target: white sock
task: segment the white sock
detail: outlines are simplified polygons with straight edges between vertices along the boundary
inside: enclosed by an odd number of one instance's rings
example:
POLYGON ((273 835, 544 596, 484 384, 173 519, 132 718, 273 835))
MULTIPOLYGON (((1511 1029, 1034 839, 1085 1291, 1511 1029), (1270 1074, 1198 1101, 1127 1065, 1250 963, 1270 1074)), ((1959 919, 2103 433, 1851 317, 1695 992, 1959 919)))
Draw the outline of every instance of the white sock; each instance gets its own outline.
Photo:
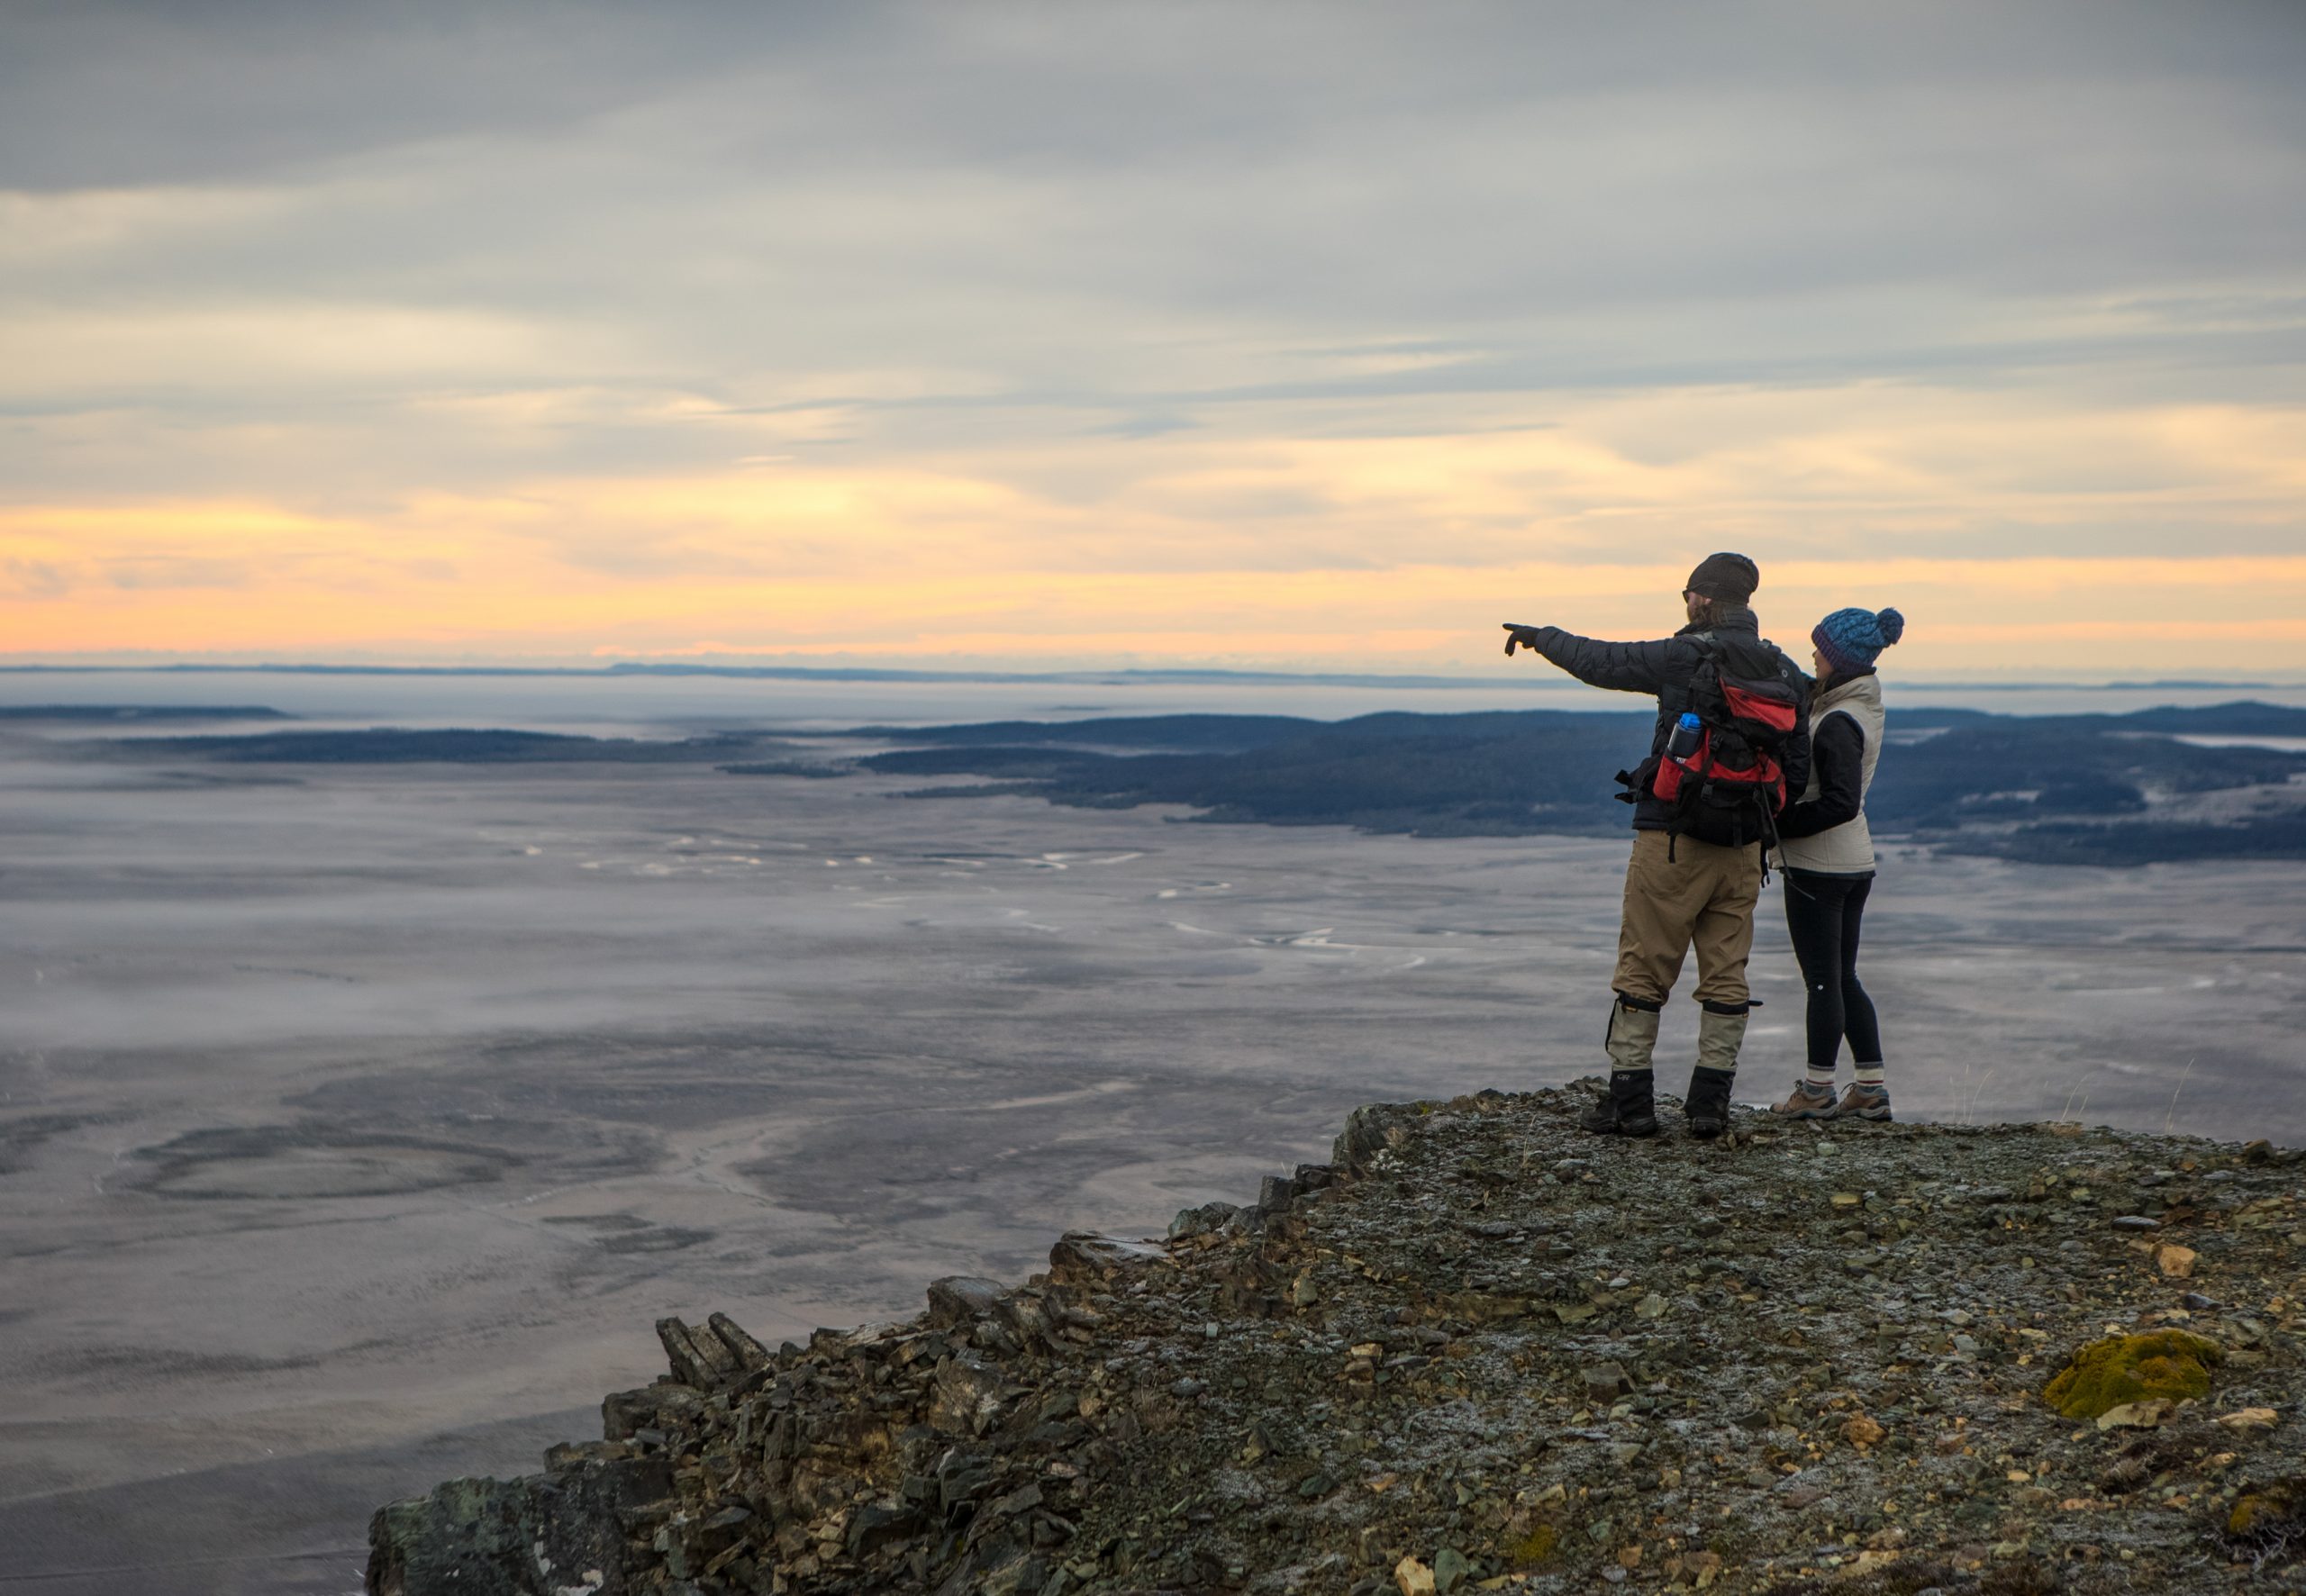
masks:
POLYGON ((1860 1085, 1877 1086, 1885 1086, 1884 1066, 1881 1060, 1869 1063, 1860 1063, 1856 1066, 1856 1080, 1860 1085))
POLYGON ((1805 1070, 1804 1084, 1813 1088, 1831 1089, 1835 1082, 1835 1075, 1830 1068, 1821 1070, 1813 1066, 1805 1070))

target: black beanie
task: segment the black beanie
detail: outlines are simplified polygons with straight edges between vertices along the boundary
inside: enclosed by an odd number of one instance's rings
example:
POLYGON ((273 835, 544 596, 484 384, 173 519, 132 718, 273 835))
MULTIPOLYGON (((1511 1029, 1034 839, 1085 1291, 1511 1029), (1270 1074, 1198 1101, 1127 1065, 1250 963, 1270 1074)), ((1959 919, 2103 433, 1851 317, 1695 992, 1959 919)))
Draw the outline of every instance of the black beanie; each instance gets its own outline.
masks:
POLYGON ((1684 585, 1685 590, 1715 599, 1743 604, 1748 602, 1760 583, 1758 569, 1753 561, 1740 554, 1722 552, 1709 556, 1695 567, 1684 585))

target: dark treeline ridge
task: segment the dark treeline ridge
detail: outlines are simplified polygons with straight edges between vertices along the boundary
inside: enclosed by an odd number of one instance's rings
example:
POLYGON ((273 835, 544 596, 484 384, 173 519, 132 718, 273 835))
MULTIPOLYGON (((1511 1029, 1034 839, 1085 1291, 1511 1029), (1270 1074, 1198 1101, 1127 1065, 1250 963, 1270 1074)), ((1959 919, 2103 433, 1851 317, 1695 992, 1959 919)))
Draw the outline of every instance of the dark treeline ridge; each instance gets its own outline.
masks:
MULTIPOLYGON (((1626 825, 1612 775, 1647 751, 1650 714, 1540 710, 1445 714, 1384 712, 1334 723, 1285 716, 1178 715, 921 728, 869 727, 827 734, 725 732, 671 742, 499 730, 289 730, 117 740, 107 747, 122 754, 295 764, 458 763, 711 764, 739 776, 824 777, 861 770, 902 776, 984 778, 919 789, 913 795, 943 799, 1020 793, 1076 807, 1185 806, 1206 821, 1340 826, 1426 836, 1610 832, 1626 825), (827 738, 900 745, 849 761, 815 751, 827 738)), ((2014 716, 1954 709, 1893 710, 1891 742, 1867 808, 1876 830, 1966 852, 2039 862, 2108 865, 2225 857, 2306 857, 2306 753, 2185 739, 2306 738, 2306 711, 2247 702, 2199 709, 2160 708, 2125 715, 2014 716)))
POLYGON ((1375 715, 1340 724, 1290 716, 1201 713, 1109 718, 1061 722, 1010 721, 921 728, 869 726, 829 735, 872 740, 929 744, 945 748, 1015 747, 1088 749, 1102 747, 1130 751, 1234 752, 1266 748, 1339 724, 1354 725, 1374 721, 1457 721, 1470 719, 1511 721, 1530 715, 1553 715, 1565 719, 1592 719, 1559 712, 1506 712, 1493 716, 1375 715))
MULTIPOLYGON (((1447 715, 1385 713, 1331 723, 1274 717, 1184 716, 1056 723, 1016 722, 869 733, 917 745, 865 757, 864 766, 891 775, 989 776, 991 785, 928 788, 923 796, 1023 791, 1077 807, 1185 804, 1209 821, 1334 825, 1432 836, 1615 830, 1627 823, 1612 775, 1646 752, 1651 715, 1534 711, 1447 715)), ((1868 805, 1875 829, 1975 852, 2044 862, 2127 863, 2225 857, 2306 857, 2306 790, 2288 810, 2214 824, 2157 811, 2156 802, 2248 788, 2278 788, 2306 771, 2306 753, 2253 747, 2202 747, 2181 737, 2306 737, 2306 711, 2247 703, 2200 709, 2156 709, 2127 715, 2013 717, 1965 710, 1919 709, 1894 712, 1892 741, 1868 805)))
POLYGON ((1067 804, 1096 808, 1161 803, 1198 807, 1210 821, 1295 824, 1348 824, 1372 830, 1437 836, 1600 830, 1622 822, 1624 811, 1605 801, 1612 772, 1640 752, 1650 716, 1532 710, 1442 715, 1388 712, 1334 723, 1276 717, 1188 716, 1012 728, 1008 735, 979 740, 986 728, 958 727, 896 736, 937 746, 894 750, 861 760, 867 768, 904 775, 983 775, 1067 804))

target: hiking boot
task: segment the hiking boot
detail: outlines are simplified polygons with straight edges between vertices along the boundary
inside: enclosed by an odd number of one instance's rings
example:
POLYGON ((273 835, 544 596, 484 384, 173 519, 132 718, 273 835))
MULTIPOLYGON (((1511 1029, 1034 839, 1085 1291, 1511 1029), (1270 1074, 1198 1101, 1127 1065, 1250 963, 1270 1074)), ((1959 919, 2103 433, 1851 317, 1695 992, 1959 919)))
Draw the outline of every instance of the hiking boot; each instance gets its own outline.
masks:
POLYGON ((1658 1130, 1653 1092, 1654 1075, 1651 1069, 1612 1071, 1607 1093, 1580 1118, 1580 1127, 1590 1133, 1641 1138, 1655 1136, 1658 1130))
POLYGON ((1840 1116, 1851 1116, 1873 1121, 1890 1121, 1893 1118, 1886 1084, 1854 1083, 1845 1088, 1836 1111, 1840 1116))
POLYGON ((1659 1027, 1659 1009, 1619 995, 1613 1005, 1604 1044, 1611 1067, 1608 1093, 1580 1119, 1582 1128, 1592 1133, 1646 1137, 1657 1134, 1653 1089, 1652 1060, 1659 1027))
POLYGON ((1771 1105, 1771 1112, 1778 1117, 1799 1120, 1826 1120, 1834 1118, 1840 1111, 1831 1084, 1817 1084, 1805 1080, 1799 1083, 1786 1098, 1771 1105))
POLYGON ((1684 1102, 1684 1120, 1691 1135, 1701 1139, 1712 1139, 1729 1128, 1731 1084, 1749 1017, 1749 1007, 1742 1003, 1735 1008, 1707 1002, 1701 1004, 1697 1062, 1684 1102))
POLYGON ((1693 1070, 1684 1105, 1685 1124, 1691 1135, 1698 1139, 1713 1139, 1728 1129, 1730 1120, 1730 1096, 1734 1073, 1701 1066, 1693 1070))

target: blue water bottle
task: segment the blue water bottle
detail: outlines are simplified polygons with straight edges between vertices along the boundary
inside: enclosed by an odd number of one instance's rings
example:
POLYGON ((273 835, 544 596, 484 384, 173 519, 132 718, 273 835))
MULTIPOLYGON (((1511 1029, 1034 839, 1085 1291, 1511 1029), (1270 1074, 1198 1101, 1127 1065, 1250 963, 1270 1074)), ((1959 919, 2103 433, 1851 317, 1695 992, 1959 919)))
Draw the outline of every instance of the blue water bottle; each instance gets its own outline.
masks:
POLYGON ((1680 716, 1678 723, 1669 738, 1666 751, 1667 757, 1679 762, 1686 762, 1697 754, 1702 739, 1702 723, 1699 714, 1686 711, 1680 716))

